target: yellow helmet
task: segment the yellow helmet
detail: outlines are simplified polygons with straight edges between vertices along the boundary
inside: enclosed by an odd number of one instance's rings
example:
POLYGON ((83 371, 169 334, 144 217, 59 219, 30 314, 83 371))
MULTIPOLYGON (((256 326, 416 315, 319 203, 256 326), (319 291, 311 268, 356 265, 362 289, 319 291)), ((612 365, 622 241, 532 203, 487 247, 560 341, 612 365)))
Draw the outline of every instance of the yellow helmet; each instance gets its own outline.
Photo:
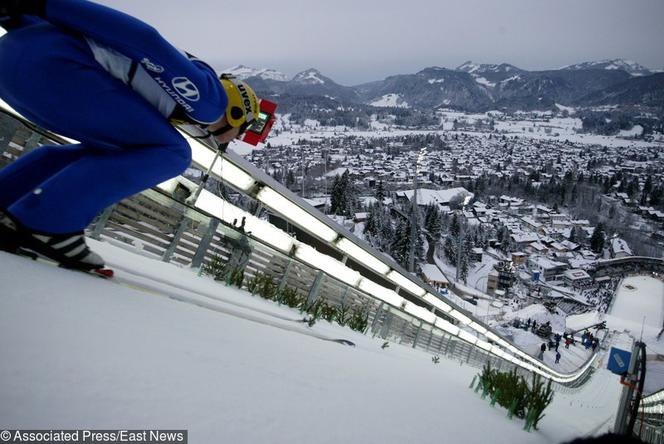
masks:
POLYGON ((251 122, 258 117, 260 108, 260 101, 251 87, 245 82, 237 79, 233 76, 229 74, 221 74, 220 79, 228 98, 228 103, 225 114, 228 124, 233 127, 247 126, 251 122))

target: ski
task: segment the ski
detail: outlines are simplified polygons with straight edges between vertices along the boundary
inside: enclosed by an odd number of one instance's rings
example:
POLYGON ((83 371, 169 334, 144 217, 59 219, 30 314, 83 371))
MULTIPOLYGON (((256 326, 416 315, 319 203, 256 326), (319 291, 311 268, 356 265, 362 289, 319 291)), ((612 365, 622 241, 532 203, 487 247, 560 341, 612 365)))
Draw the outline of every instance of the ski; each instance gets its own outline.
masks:
POLYGON ((106 279, 110 279, 114 277, 114 270, 110 268, 85 269, 81 268, 69 267, 35 252, 24 248, 19 248, 15 250, 15 254, 22 256, 51 265, 56 265, 60 268, 84 273, 106 279))
POLYGON ((101 268, 99 269, 93 269, 88 271, 89 273, 106 279, 110 279, 114 277, 114 270, 110 268, 101 268))
POLYGON ((201 297, 212 299, 209 295, 199 293, 170 283, 158 282, 160 288, 156 288, 145 283, 144 279, 152 279, 148 276, 142 275, 134 270, 126 270, 120 267, 123 272, 121 278, 117 279, 113 268, 85 269, 67 267, 51 259, 24 248, 20 248, 10 253, 49 265, 83 273, 112 281, 125 287, 153 294, 159 294, 165 297, 187 303, 194 304, 200 307, 223 313, 254 322, 309 336, 324 341, 336 343, 344 346, 355 347, 355 343, 347 339, 331 337, 310 330, 295 327, 296 324, 303 324, 310 322, 308 318, 293 319, 253 307, 249 307, 229 301, 216 301, 228 305, 234 305, 238 308, 253 311, 256 315, 240 312, 230 307, 215 306, 197 301, 193 301, 189 298, 180 294, 182 290, 196 294, 201 297), (262 318, 261 314, 273 319, 262 318), (132 279, 132 275, 140 280, 132 279), (170 291, 163 287, 171 287, 170 291))
POLYGON ((222 313, 246 320, 312 337, 321 340, 355 348, 355 343, 347 339, 331 337, 301 326, 311 321, 307 317, 295 319, 255 307, 250 306, 231 300, 220 300, 207 293, 188 288, 173 282, 161 281, 155 281, 153 277, 136 270, 127 268, 120 264, 114 264, 122 275, 112 281, 126 287, 152 294, 157 294, 178 301, 195 305, 199 307, 222 313), (193 300, 187 293, 203 299, 193 300))

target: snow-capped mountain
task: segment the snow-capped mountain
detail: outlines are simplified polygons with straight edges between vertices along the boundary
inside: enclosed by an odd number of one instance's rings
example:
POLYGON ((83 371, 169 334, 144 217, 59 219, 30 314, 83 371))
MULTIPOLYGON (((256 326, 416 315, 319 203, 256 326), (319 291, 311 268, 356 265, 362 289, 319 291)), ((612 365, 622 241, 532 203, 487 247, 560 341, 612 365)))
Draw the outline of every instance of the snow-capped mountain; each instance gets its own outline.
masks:
POLYGON ((415 74, 410 74, 391 76, 380 82, 374 82, 356 87, 361 92, 364 103, 379 103, 383 106, 396 106, 386 104, 386 97, 399 97, 399 103, 406 103, 410 106, 418 108, 429 108, 446 107, 463 108, 475 110, 482 109, 490 104, 491 100, 487 91, 479 87, 473 76, 465 72, 461 72, 439 67, 429 67, 415 74))
POLYGON ((313 68, 310 68, 306 70, 297 74, 293 77, 292 82, 308 85, 312 85, 335 84, 332 80, 324 76, 317 70, 313 68))
POLYGON ((325 103, 332 99, 338 102, 348 102, 357 103, 360 101, 357 91, 353 88, 340 85, 335 82, 331 79, 323 75, 317 69, 311 68, 296 74, 291 80, 278 80, 257 75, 246 77, 259 96, 264 97, 272 97, 280 103, 291 100, 297 101, 304 97, 308 97, 315 101, 318 98, 322 98, 325 103))
POLYGON ((633 105, 657 107, 661 108, 664 103, 664 73, 658 73, 648 76, 638 76, 630 78, 625 81, 601 90, 595 92, 581 98, 578 103, 588 106, 621 104, 624 105, 633 105))
POLYGON ((480 88, 484 88, 492 94, 494 90, 502 88, 504 83, 520 79, 520 75, 525 72, 519 68, 507 63, 495 64, 478 64, 471 61, 467 61, 455 69, 455 71, 468 73, 473 78, 480 88))
POLYGON ((296 95, 317 95, 341 101, 359 102, 358 94, 354 88, 341 85, 320 73, 317 69, 310 68, 295 75, 292 80, 288 82, 288 86, 285 92, 296 95))
POLYGON ((525 71, 508 64, 494 65, 480 65, 468 62, 456 70, 434 67, 427 68, 415 74, 392 76, 380 82, 376 82, 358 87, 364 102, 369 104, 384 103, 384 97, 392 95, 416 108, 434 108, 443 107, 475 111, 491 109, 519 110, 552 108, 556 103, 565 104, 572 104, 585 95, 613 86, 631 78, 630 74, 622 70, 599 70, 585 69, 571 70, 525 71))
POLYGON ((656 97, 654 101, 648 99, 648 106, 661 107, 657 102, 661 92, 661 80, 654 77, 654 72, 636 63, 617 59, 597 62, 587 62, 568 66, 562 69, 542 71, 526 71, 508 63, 494 64, 480 64, 469 61, 454 69, 435 67, 426 68, 416 73, 391 76, 381 80, 350 87, 340 85, 314 68, 307 69, 289 79, 283 74, 272 69, 256 69, 241 65, 226 70, 241 78, 247 79, 261 97, 270 97, 282 104, 284 109, 293 104, 315 103, 317 107, 335 109, 342 105, 365 104, 381 107, 428 109, 443 107, 472 111, 480 111, 490 109, 521 110, 553 108, 557 104, 583 106, 586 102, 631 106, 638 103, 639 97, 656 97), (645 82, 621 84, 630 80, 649 79, 645 82))
POLYGON ((250 77, 258 77, 266 80, 287 81, 290 79, 286 75, 276 70, 267 68, 258 69, 245 66, 246 65, 238 65, 224 70, 223 72, 232 74, 241 79, 246 79, 250 77))
POLYGON ((502 74, 506 73, 510 73, 514 74, 522 71, 522 70, 510 64, 505 63, 497 64, 477 64, 471 61, 467 61, 455 69, 458 71, 466 72, 472 74, 498 73, 502 74))
POLYGON ((646 76, 652 74, 653 72, 647 68, 633 61, 621 59, 614 59, 610 60, 606 60, 585 62, 577 64, 566 66, 560 69, 567 70, 582 70, 593 69, 616 70, 623 70, 633 76, 646 76))

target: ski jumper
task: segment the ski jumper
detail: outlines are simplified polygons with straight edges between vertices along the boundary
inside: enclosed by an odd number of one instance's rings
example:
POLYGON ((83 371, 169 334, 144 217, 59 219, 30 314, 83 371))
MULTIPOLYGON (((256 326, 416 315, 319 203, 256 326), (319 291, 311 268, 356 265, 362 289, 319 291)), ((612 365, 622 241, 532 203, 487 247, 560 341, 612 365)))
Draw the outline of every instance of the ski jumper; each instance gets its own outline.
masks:
POLYGON ((126 14, 83 0, 47 0, 45 17, 22 16, 22 24, 0 39, 0 96, 25 117, 47 129, 80 142, 72 145, 41 147, 21 157, 0 171, 0 207, 26 228, 34 232, 57 234, 80 232, 107 206, 179 174, 189 166, 191 158, 190 146, 169 122, 169 118, 184 119, 194 123, 209 124, 218 121, 226 109, 227 97, 216 73, 208 65, 173 47, 152 27, 126 14))

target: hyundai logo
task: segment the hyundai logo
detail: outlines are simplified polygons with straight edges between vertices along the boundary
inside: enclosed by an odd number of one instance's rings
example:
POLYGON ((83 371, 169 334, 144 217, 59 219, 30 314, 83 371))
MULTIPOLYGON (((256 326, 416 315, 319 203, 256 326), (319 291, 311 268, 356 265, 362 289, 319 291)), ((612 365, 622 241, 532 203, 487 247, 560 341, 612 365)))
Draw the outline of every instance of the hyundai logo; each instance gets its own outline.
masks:
POLYGON ((194 102, 198 101, 200 97, 200 94, 197 88, 192 81, 185 77, 176 77, 171 80, 172 85, 181 97, 185 98, 187 100, 194 102))

